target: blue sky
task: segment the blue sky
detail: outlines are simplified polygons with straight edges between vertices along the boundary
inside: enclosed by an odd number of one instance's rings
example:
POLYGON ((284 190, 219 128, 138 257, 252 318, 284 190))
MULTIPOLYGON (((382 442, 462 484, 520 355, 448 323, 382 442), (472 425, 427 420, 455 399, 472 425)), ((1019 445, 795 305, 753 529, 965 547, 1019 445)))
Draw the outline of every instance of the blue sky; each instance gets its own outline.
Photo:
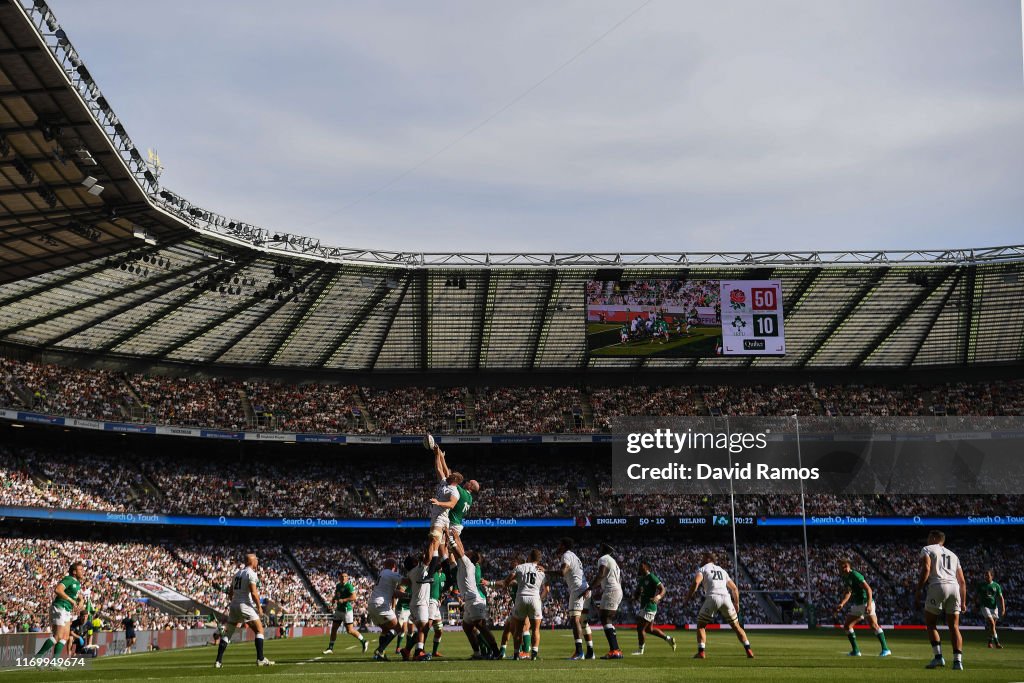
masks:
POLYGON ((1021 4, 1016 0, 774 0, 770 1, 608 0, 487 2, 351 1, 178 0, 174 3, 119 0, 48 0, 56 15, 140 150, 155 146, 166 168, 162 184, 198 204, 273 230, 316 236, 333 245, 424 251, 663 251, 958 247, 1024 243, 1024 79, 1022 75, 1021 4), (441 154, 437 154, 557 69, 639 7, 630 18, 541 85, 441 154))

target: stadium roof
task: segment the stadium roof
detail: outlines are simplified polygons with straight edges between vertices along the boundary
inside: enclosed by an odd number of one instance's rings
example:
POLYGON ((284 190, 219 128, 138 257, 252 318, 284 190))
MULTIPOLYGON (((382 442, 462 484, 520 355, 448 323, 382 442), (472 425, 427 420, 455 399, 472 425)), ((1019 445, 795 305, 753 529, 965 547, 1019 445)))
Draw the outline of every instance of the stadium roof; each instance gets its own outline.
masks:
POLYGON ((1024 358, 1024 246, 882 252, 579 254, 408 253, 327 246, 301 235, 265 229, 194 205, 160 185, 45 2, 3 1, 0 13, 0 341, 40 349, 201 364, 350 371, 387 370, 494 370, 684 368, 734 369, 895 368, 1018 363, 1024 358), (787 356, 757 359, 589 358, 585 349, 584 283, 590 279, 654 276, 781 279, 785 296, 787 356))

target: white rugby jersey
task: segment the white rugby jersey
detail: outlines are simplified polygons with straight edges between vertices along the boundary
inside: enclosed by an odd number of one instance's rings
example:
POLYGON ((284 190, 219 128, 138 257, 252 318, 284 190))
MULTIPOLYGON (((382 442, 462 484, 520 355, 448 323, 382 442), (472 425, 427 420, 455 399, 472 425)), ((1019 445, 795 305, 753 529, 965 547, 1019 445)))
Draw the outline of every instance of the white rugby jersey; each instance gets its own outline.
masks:
POLYGON ((584 573, 582 562, 574 552, 570 551, 566 551, 562 556, 561 560, 563 565, 567 567, 567 571, 563 574, 566 585, 570 591, 578 592, 586 589, 588 585, 584 573))
POLYGON ((928 556, 931 560, 931 567, 927 585, 946 585, 950 584, 957 585, 957 570, 960 565, 958 556, 940 544, 932 544, 924 547, 921 552, 921 557, 928 556))
POLYGON ((410 592, 411 598, 409 603, 413 606, 424 606, 429 604, 432 579, 427 572, 428 568, 421 563, 419 563, 406 575, 410 581, 410 592))
POLYGON ((479 602, 483 600, 479 593, 476 583, 475 572, 475 566, 469 558, 464 555, 457 560, 457 582, 460 593, 463 599, 467 604, 471 604, 479 602))
POLYGON ((610 555, 603 555, 598 562, 598 566, 607 568, 606 574, 602 581, 602 592, 621 592, 620 570, 616 560, 610 555))
POLYGON ((390 569, 385 568, 380 572, 380 576, 371 593, 370 598, 370 604, 379 607, 385 607, 390 608, 397 588, 403 578, 401 574, 390 569))
POLYGON ((704 591, 706 596, 729 596, 728 583, 730 578, 726 570, 719 566, 713 563, 707 563, 698 569, 703 578, 704 591))
MULTIPOLYGON (((460 497, 456 486, 448 484, 445 480, 441 480, 439 484, 434 497, 441 502, 457 501, 460 497)), ((436 505, 430 505, 430 517, 433 519, 441 515, 447 515, 451 510, 436 505)))
POLYGON ((243 605, 247 605, 255 609, 256 606, 251 596, 250 586, 254 585, 258 587, 258 580, 255 571, 249 567, 244 567, 237 572, 232 581, 232 594, 231 605, 236 606, 243 605))
POLYGON ((518 586, 517 593, 517 598, 530 599, 539 598, 540 594, 540 589, 545 579, 545 573, 543 569, 536 564, 531 562, 527 562, 519 565, 515 569, 515 578, 518 586))

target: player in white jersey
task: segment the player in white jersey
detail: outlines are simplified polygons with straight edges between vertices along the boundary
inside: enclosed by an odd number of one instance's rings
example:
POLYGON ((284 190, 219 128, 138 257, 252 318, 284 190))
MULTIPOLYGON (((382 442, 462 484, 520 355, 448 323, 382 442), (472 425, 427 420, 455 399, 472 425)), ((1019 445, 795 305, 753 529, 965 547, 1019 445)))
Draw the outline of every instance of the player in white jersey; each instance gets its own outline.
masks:
POLYGON ((922 591, 927 587, 926 601, 924 606, 926 626, 934 655, 927 668, 932 669, 946 665, 941 650, 941 639, 937 625, 939 613, 945 613, 946 621, 950 633, 954 656, 953 670, 963 670, 962 655, 963 641, 959 626, 959 615, 966 607, 966 584, 959 558, 945 547, 945 534, 940 531, 931 531, 928 536, 928 544, 920 552, 920 577, 915 597, 919 602, 922 591))
POLYGON ((537 659, 539 655, 539 639, 543 597, 547 595, 549 588, 545 583, 545 568, 540 564, 541 554, 540 549, 533 549, 530 553, 527 562, 520 564, 503 580, 497 583, 503 587, 515 582, 518 586, 515 603, 512 614, 512 626, 515 649, 518 659, 537 659), (523 636, 523 626, 525 619, 530 619, 532 646, 530 655, 519 651, 523 636))
POLYGON ((698 651, 694 658, 706 659, 706 626, 715 620, 716 616, 720 614, 733 630, 746 652, 748 659, 754 657, 748 638, 738 619, 739 592, 736 585, 729 576, 726 570, 717 564, 717 556, 710 552, 703 555, 701 567, 697 571, 684 602, 689 602, 696 594, 699 588, 704 585, 705 599, 698 616, 697 633, 698 651))
POLYGON ((249 553, 245 556, 244 567, 237 572, 233 578, 228 592, 230 603, 228 614, 228 623, 220 640, 215 664, 215 668, 221 668, 224 653, 239 624, 248 625, 255 634, 256 657, 258 666, 267 666, 275 664, 264 656, 264 628, 261 619, 263 613, 256 571, 258 564, 257 555, 249 553))
POLYGON ((614 623, 622 597, 621 576, 619 566, 613 555, 614 550, 609 544, 601 544, 600 549, 601 555, 598 562, 598 573, 588 584, 587 593, 595 586, 599 586, 601 590, 599 617, 609 644, 609 652, 600 658, 604 659, 622 659, 623 655, 618 645, 616 630, 614 623))
POLYGON ((575 643, 575 651, 570 660, 594 659, 593 640, 592 632, 586 616, 589 612, 590 600, 588 593, 588 586, 581 560, 573 551, 574 543, 570 537, 562 538, 557 551, 561 564, 561 570, 569 595, 568 613, 575 643), (584 635, 586 637, 587 649, 585 655, 583 648, 584 635))
POLYGON ((438 552, 441 545, 441 541, 450 525, 449 512, 453 505, 458 502, 460 495, 457 487, 465 480, 460 472, 453 472, 448 468, 444 453, 429 433, 425 440, 424 445, 434 453, 434 467, 438 483, 436 491, 430 505, 429 557, 435 556, 438 552))
POLYGON ((432 559, 428 550, 420 558, 410 555, 404 560, 404 568, 409 585, 411 618, 417 629, 415 644, 409 642, 402 651, 403 659, 429 660, 432 656, 424 651, 424 645, 427 632, 431 624, 430 611, 430 597, 432 578, 439 562, 438 558, 432 559))
POLYGON ((448 535, 456 568, 456 579, 463 605, 463 615, 462 626, 473 651, 472 659, 491 659, 497 657, 498 645, 487 625, 488 609, 487 601, 476 583, 476 566, 479 560, 479 555, 473 551, 466 552, 459 535, 449 528, 448 535), (480 642, 482 639, 490 654, 486 656, 481 654, 480 642))
POLYGON ((370 620, 382 630, 373 658, 378 661, 386 661, 387 646, 398 633, 399 625, 394 609, 398 588, 408 582, 397 570, 397 563, 394 559, 388 558, 384 562, 376 584, 370 594, 367 611, 370 620))

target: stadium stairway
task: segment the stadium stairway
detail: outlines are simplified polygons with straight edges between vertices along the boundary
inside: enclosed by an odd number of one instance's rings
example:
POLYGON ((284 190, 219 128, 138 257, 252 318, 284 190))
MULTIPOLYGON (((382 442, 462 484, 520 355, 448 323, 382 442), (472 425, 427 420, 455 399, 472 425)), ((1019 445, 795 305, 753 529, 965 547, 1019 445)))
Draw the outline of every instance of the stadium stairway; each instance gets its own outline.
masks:
POLYGON ((376 423, 374 418, 368 410, 363 392, 363 388, 359 387, 353 398, 355 403, 360 410, 365 424, 366 430, 370 433, 376 433, 376 423))
MULTIPOLYGON (((776 623, 783 623, 783 618, 781 610, 769 596, 767 593, 757 592, 754 595, 765 614, 776 623)), ((748 570, 744 562, 740 559, 737 569, 743 580, 749 585, 755 587, 759 592, 761 587, 748 570)))
POLYGON ((247 424, 254 427, 257 423, 256 416, 249 398, 247 394, 243 389, 239 388, 237 392, 245 417, 247 424))
POLYGON ((317 591, 301 564, 293 554, 290 548, 283 546, 283 552, 284 556, 306 589, 309 594, 323 612, 330 612, 328 604, 324 597, 317 591))
POLYGON ((589 388, 583 387, 580 392, 580 404, 583 420, 583 426, 586 428, 592 428, 594 424, 594 414, 589 388))

